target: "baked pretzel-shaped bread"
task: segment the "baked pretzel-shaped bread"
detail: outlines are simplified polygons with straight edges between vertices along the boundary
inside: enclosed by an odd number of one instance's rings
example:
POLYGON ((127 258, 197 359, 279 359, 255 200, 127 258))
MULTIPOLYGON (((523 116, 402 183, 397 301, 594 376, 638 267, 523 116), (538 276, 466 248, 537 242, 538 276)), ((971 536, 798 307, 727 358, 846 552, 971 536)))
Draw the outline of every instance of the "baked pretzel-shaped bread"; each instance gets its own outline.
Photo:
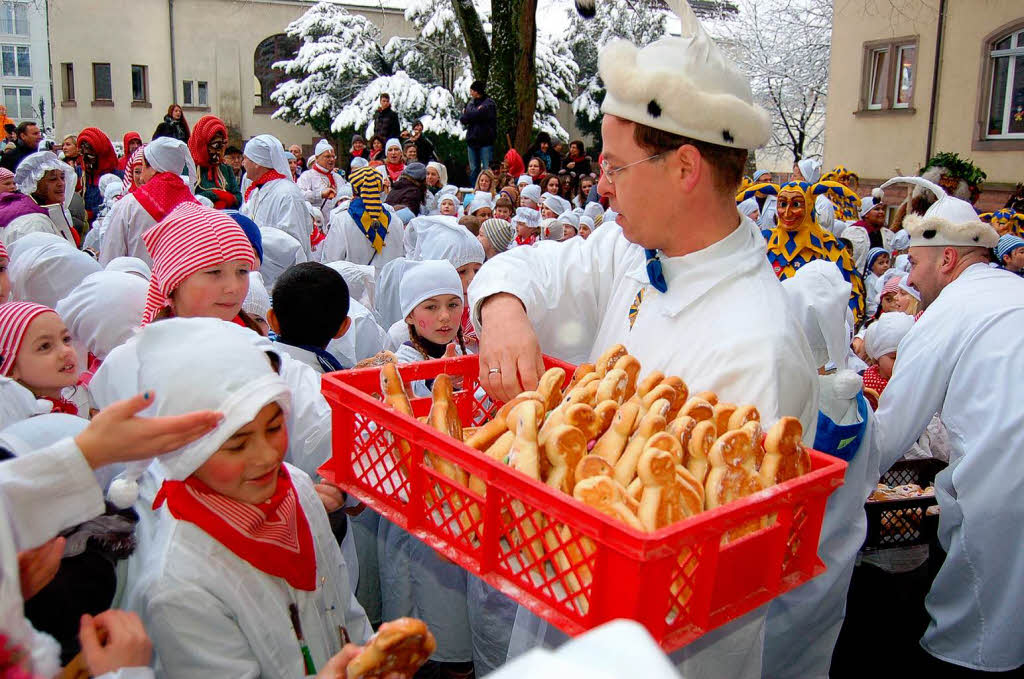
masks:
POLYGON ((589 439, 592 441, 596 440, 607 431, 619 409, 620 405, 614 401, 605 401, 597 404, 594 410, 597 420, 596 434, 589 439))
POLYGON ((787 481, 807 473, 811 468, 810 458, 802 442, 802 426, 796 417, 783 417, 770 428, 765 439, 765 454, 761 463, 759 474, 762 482, 766 487, 787 481))
POLYGON ((399 618, 382 624, 378 630, 370 639, 359 654, 346 667, 346 679, 382 679, 392 674, 410 677, 427 661, 436 649, 436 641, 424 622, 414 618, 399 618))
POLYGON ((670 421, 677 417, 679 412, 688 399, 689 395, 688 385, 679 377, 674 375, 666 377, 662 382, 661 385, 671 386, 674 390, 676 395, 667 417, 670 421))
POLYGON ((626 503, 626 490, 613 479, 605 476, 594 476, 577 482, 572 495, 578 500, 604 514, 620 521, 637 530, 643 531, 644 527, 626 503))
POLYGON ((381 392, 385 403, 400 413, 412 417, 413 412, 406 388, 396 364, 388 363, 383 366, 380 373, 381 392))
POLYGON ((590 454, 586 454, 581 458, 576 467, 574 476, 576 483, 584 479, 600 476, 612 477, 613 473, 613 467, 606 461, 598 455, 590 454))
POLYGON ((741 428, 749 422, 760 421, 760 414, 756 407, 752 405, 738 406, 729 419, 728 424, 728 430, 732 430, 741 428))
POLYGON ((719 402, 713 406, 714 420, 718 431, 723 433, 729 430, 729 421, 732 415, 737 410, 737 404, 726 402, 719 402))
POLYGON ((388 350, 384 350, 372 356, 357 362, 352 369, 359 369, 373 367, 379 367, 391 363, 397 363, 397 359, 394 353, 388 350))
POLYGON ((625 370, 616 368, 607 372, 600 382, 596 395, 597 402, 601 402, 607 400, 613 400, 619 403, 624 402, 629 383, 629 377, 625 370))
POLYGON ((707 476, 709 465, 708 456, 717 439, 717 431, 713 420, 705 420, 696 423, 692 430, 688 444, 686 460, 684 465, 698 482, 703 484, 707 476))
POLYGON ((565 381, 566 374, 562 368, 554 367, 547 370, 541 377, 536 391, 542 396, 545 412, 550 411, 557 407, 563 398, 562 387, 565 381))
POLYGON ((528 400, 517 406, 510 415, 515 425, 512 429, 514 437, 508 456, 510 465, 531 478, 541 480, 541 464, 538 440, 538 422, 542 414, 542 405, 536 401, 528 400))
POLYGON ((573 491, 575 484, 575 470, 582 458, 586 455, 587 441, 582 431, 575 427, 567 425, 558 425, 548 436, 544 445, 544 452, 548 462, 549 470, 545 479, 546 484, 563 492, 569 494, 573 491))
POLYGON ((599 357, 595 363, 596 371, 599 377, 604 377, 609 371, 613 369, 618 360, 627 355, 627 351, 623 344, 616 344, 609 348, 599 357))
POLYGON ((664 415, 669 406, 669 401, 662 399, 655 402, 653 406, 642 418, 632 438, 628 441, 623 453, 615 463, 615 470, 614 477, 623 487, 627 487, 636 475, 636 468, 640 457, 647 445, 650 438, 660 432, 664 432, 667 425, 664 415))
POLYGON ((623 371, 627 374, 628 380, 625 393, 622 401, 629 400, 635 394, 641 366, 639 360, 632 356, 627 354, 619 359, 615 364, 614 369, 623 371))
MULTIPOLYGON (((440 432, 458 440, 462 440, 462 427, 454 400, 454 392, 450 376, 446 374, 436 376, 432 389, 432 404, 427 419, 428 425, 440 432)), ((425 456, 429 464, 440 472, 460 485, 467 485, 467 475, 465 471, 449 461, 427 450, 425 456)))
POLYGON ((708 401, 698 396, 693 396, 683 406, 679 412, 679 416, 686 415, 692 417, 695 421, 713 420, 714 416, 714 406, 708 401))
POLYGON ((595 372, 595 365, 591 363, 583 363, 577 367, 572 376, 569 383, 565 388, 565 392, 567 393, 573 389, 584 376, 595 372))
POLYGON ((689 443, 694 429, 697 423, 692 417, 684 415, 680 415, 669 423, 666 431, 676 437, 680 442, 682 450, 682 457, 677 464, 685 465, 688 458, 689 443))
MULTIPOLYGON (((705 508, 712 509, 757 492, 765 488, 756 472, 756 449, 760 448, 759 442, 753 440, 747 427, 724 433, 716 442, 708 455, 710 467, 705 484, 705 508)), ((765 517, 759 517, 731 530, 724 537, 729 540, 738 538, 756 530, 763 525, 765 517)))
POLYGON ((654 388, 663 382, 665 378, 665 374, 660 371, 653 371, 638 382, 635 395, 642 398, 654 388))
POLYGON ((643 486, 638 515, 640 521, 648 531, 654 531, 699 513, 703 508, 701 496, 691 486, 680 479, 673 452, 661 446, 679 445, 677 439, 665 433, 663 438, 652 437, 651 444, 645 449, 638 466, 638 479, 643 486))
POLYGON ((708 402, 713 406, 717 404, 719 400, 717 394, 713 391, 704 391, 697 394, 696 393, 696 397, 703 400, 708 402))
POLYGON ((622 454, 625 448, 639 415, 639 405, 631 402, 622 405, 618 410, 609 427, 593 447, 591 452, 601 457, 610 464, 614 465, 622 454))
POLYGON ((496 442, 501 435, 508 431, 508 416, 511 410, 526 400, 535 400, 543 403, 543 396, 535 391, 527 391, 501 406, 492 419, 476 429, 474 433, 466 438, 466 444, 470 447, 481 451, 485 451, 496 442))

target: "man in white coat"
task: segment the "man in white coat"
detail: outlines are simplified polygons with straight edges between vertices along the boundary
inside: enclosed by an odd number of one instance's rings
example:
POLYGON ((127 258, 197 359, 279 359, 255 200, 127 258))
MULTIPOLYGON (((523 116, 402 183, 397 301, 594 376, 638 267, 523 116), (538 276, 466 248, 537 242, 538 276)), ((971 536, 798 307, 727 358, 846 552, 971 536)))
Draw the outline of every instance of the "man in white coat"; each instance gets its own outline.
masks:
POLYGON ((308 260, 311 253, 311 237, 313 224, 302 192, 292 179, 287 157, 281 142, 271 135, 257 135, 247 142, 243 151, 243 165, 250 182, 245 190, 243 208, 239 211, 262 227, 272 227, 280 229, 295 238, 302 247, 308 260))
POLYGON ((924 602, 931 618, 920 644, 925 651, 916 664, 923 676, 963 676, 971 672, 1006 672, 1024 666, 1024 638, 1019 623, 1024 597, 1024 471, 1018 455, 1024 446, 1019 407, 1024 400, 1024 335, 1024 279, 988 265, 988 253, 999 239, 993 227, 980 221, 969 203, 947 195, 939 186, 918 177, 900 177, 885 183, 909 182, 927 188, 939 199, 922 217, 908 216, 904 224, 910 236, 910 283, 921 292, 921 305, 926 311, 900 343, 893 375, 882 396, 876 414, 876 444, 881 454, 881 471, 888 469, 921 435, 936 412, 949 431, 952 448, 949 466, 934 478, 939 509, 939 542, 947 554, 924 602))
POLYGON ((321 139, 315 147, 315 161, 310 164, 308 170, 300 175, 296 183, 302 191, 306 201, 322 212, 325 228, 329 225, 331 212, 339 201, 339 190, 344 182, 342 176, 335 171, 336 161, 336 154, 333 148, 326 139, 321 139))
MULTIPOLYGON (((749 150, 763 144, 770 134, 768 114, 753 104, 749 83, 709 38, 686 3, 675 0, 669 3, 681 17, 681 36, 662 39, 640 50, 624 40, 611 43, 599 56, 599 70, 607 89, 602 126, 605 159, 598 191, 610 200, 618 222, 604 225, 589 238, 514 249, 486 263, 468 290, 475 327, 481 332, 480 379, 492 396, 504 401, 535 385, 542 370, 541 350, 572 362, 592 361, 614 343, 623 343, 647 370, 682 376, 692 391, 715 390, 724 401, 755 404, 768 425, 783 416, 799 416, 808 443, 813 441, 818 408, 816 369, 808 344, 764 256, 764 242, 756 225, 737 211, 734 198, 749 150)), ((686 677, 761 677, 764 606, 682 648, 673 655, 686 677)), ((516 653, 520 628, 531 622, 521 607, 509 655, 516 653)), ((534 643, 554 640, 542 632, 533 636, 534 643)))
POLYGON ((198 175, 190 152, 185 142, 169 137, 160 137, 145 145, 142 153, 144 161, 142 174, 144 183, 134 191, 125 195, 114 204, 106 218, 104 231, 100 244, 98 260, 104 266, 117 257, 135 257, 152 266, 153 261, 142 239, 142 233, 163 219, 172 210, 183 202, 195 202, 193 191, 198 175), (180 177, 184 167, 187 172, 191 186, 184 183, 180 177))
POLYGON ((383 178, 374 167, 363 167, 352 170, 350 179, 354 198, 331 213, 330 230, 320 249, 321 261, 325 263, 343 260, 362 265, 371 265, 379 272, 387 263, 404 255, 404 223, 391 206, 383 203, 383 178))

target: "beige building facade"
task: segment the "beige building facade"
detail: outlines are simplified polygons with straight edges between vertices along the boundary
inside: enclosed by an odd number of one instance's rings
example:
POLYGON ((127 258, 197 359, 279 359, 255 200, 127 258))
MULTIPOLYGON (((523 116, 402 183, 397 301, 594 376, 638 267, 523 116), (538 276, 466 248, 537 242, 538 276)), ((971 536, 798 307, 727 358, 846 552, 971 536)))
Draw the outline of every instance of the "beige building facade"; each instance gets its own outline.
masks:
MULTIPOLYGON (((190 125, 209 112, 223 119, 234 142, 262 133, 274 134, 286 144, 310 145, 316 136, 312 129, 270 118, 276 107, 268 100, 274 84, 284 76, 268 67, 275 61, 289 57, 295 46, 284 33, 288 24, 303 15, 313 2, 294 0, 103 0, 97 3, 80 0, 49 0, 50 55, 54 91, 55 133, 58 139, 92 125, 105 131, 113 141, 120 141, 126 131, 136 131, 148 140, 172 103, 180 104, 190 125)), ((412 36, 412 28, 393 0, 339 2, 353 13, 363 14, 381 29, 383 43, 395 35, 412 36)))
POLYGON ((897 174, 914 174, 936 152, 955 152, 979 165, 988 175, 978 207, 1000 207, 1015 184, 1024 180, 1024 2, 1017 0, 834 0, 834 19, 825 134, 825 166, 844 165, 860 175, 863 190, 897 174))

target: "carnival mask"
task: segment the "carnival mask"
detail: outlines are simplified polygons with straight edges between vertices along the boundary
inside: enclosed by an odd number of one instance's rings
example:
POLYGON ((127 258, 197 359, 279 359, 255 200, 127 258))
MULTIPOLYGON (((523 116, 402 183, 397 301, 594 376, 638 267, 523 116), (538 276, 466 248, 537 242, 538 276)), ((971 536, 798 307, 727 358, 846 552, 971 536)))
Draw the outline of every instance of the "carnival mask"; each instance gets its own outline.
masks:
POLYGON ((787 185, 778 193, 776 210, 779 226, 788 231, 797 231, 803 226, 806 215, 809 209, 806 194, 797 186, 787 185))
POLYGON ((224 134, 218 131, 206 145, 209 161, 211 166, 216 166, 222 163, 223 153, 226 146, 224 134))
POLYGON ((89 142, 85 141, 80 141, 79 145, 79 149, 83 162, 84 169, 91 173, 96 171, 98 167, 98 157, 95 151, 89 142))

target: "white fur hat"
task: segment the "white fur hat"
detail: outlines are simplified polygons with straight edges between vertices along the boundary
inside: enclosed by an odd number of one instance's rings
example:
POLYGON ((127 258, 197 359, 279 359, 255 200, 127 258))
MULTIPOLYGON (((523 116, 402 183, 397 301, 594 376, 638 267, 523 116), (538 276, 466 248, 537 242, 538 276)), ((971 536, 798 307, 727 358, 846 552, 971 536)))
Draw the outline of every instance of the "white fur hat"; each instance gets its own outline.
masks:
POLYGON ((899 183, 909 183, 932 192, 938 199, 926 211, 923 217, 916 215, 907 215, 903 225, 910 236, 910 247, 935 246, 994 248, 998 242, 999 235, 992 226, 980 220, 976 211, 968 202, 949 195, 938 185, 921 177, 895 177, 882 184, 881 189, 899 183))
POLYGON ((640 49, 626 40, 617 40, 608 44, 599 54, 598 69, 607 91, 601 112, 672 133, 722 146, 752 150, 765 143, 770 136, 771 124, 768 113, 754 103, 748 78, 740 73, 707 34, 685 0, 666 0, 681 20, 680 35, 662 38, 640 49))

